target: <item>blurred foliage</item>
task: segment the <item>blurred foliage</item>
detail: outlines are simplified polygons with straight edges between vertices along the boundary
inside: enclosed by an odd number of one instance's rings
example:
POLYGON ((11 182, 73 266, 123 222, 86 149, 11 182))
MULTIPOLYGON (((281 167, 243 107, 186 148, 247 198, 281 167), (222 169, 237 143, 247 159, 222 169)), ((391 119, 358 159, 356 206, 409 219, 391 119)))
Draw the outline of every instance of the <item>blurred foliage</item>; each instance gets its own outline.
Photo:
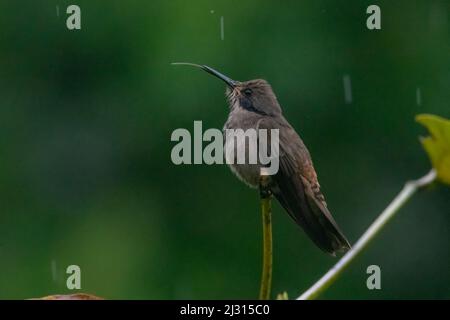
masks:
MULTIPOLYGON (((450 84, 450 4, 448 0, 419 0, 377 1, 382 13, 382 30, 369 31, 366 27, 366 9, 373 1, 314 0, 277 2, 251 0, 147 1, 47 0, 1 0, 0 11, 0 298, 30 298, 55 293, 75 293, 66 289, 66 267, 73 264, 81 266, 81 290, 110 299, 119 298, 140 299, 257 298, 261 265, 261 227, 258 194, 238 181, 225 166, 174 166, 170 160, 172 130, 182 127, 192 131, 194 120, 202 120, 204 128, 221 128, 228 114, 223 84, 198 70, 171 67, 170 62, 183 61, 207 64, 238 80, 265 78, 272 84, 287 118, 300 134, 311 152, 328 206, 349 240, 353 243, 406 182, 427 172, 430 163, 415 140, 421 129, 410 120, 418 113, 430 113, 449 118, 450 84), (68 31, 65 24, 67 6, 76 3, 82 8, 82 30, 68 31), (351 79, 352 103, 344 100, 343 77, 351 79), (220 17, 224 17, 224 40, 221 39, 220 17)), ((322 298, 450 298, 450 188, 435 188, 416 196, 322 298), (378 264, 382 271, 382 290, 366 290, 367 265, 378 264)), ((316 248, 277 203, 273 207, 274 263, 273 292, 285 292, 296 297, 337 261, 316 248)))
POLYGON ((434 115, 427 115, 425 114, 416 116, 417 121, 425 126, 430 132, 431 136, 421 138, 422 143, 429 156, 433 166, 436 170, 438 179, 443 183, 450 184, 450 121, 434 115))
POLYGON ((289 298, 287 292, 283 292, 278 294, 277 293, 276 300, 289 300, 289 298))

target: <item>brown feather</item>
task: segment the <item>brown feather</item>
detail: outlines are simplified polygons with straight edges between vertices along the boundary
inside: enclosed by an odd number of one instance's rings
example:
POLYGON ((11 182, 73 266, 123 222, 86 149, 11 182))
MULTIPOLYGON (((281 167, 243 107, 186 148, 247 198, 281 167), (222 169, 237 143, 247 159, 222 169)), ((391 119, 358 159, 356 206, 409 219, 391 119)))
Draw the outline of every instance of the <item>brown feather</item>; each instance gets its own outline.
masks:
POLYGON ((279 129, 280 147, 279 165, 279 170, 277 174, 273 176, 273 185, 272 190, 274 195, 295 222, 300 225, 315 244, 324 251, 334 255, 339 251, 345 251, 349 249, 350 245, 345 237, 340 230, 328 209, 320 188, 314 168, 308 151, 299 136, 283 117, 279 117, 277 120, 264 118, 259 121, 259 128, 272 129, 279 129))

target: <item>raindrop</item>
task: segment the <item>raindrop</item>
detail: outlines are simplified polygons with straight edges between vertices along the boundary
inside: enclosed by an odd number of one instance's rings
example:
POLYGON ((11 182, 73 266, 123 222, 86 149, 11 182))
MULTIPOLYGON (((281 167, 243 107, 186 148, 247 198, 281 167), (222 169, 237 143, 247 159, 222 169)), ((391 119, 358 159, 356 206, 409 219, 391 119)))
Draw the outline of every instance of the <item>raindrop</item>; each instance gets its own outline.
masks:
POLYGON ((418 106, 421 106, 422 104, 422 97, 421 90, 418 86, 416 89, 416 102, 418 106))
POLYGON ((351 79, 349 75, 347 74, 346 73, 343 77, 344 95, 346 105, 347 104, 351 104, 352 102, 352 94, 351 79))

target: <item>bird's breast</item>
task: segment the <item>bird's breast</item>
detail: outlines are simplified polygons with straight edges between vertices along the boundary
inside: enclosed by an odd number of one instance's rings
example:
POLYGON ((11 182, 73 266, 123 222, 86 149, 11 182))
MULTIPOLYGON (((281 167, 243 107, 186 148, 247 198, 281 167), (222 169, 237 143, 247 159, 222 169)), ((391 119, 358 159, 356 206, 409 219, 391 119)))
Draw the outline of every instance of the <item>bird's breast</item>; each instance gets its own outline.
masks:
POLYGON ((258 133, 256 129, 258 120, 260 120, 256 117, 249 117, 245 114, 241 114, 231 113, 224 127, 225 145, 224 144, 225 158, 226 162, 234 174, 241 180, 249 186, 254 188, 258 187, 260 175, 260 170, 261 166, 259 162, 258 153, 258 133))

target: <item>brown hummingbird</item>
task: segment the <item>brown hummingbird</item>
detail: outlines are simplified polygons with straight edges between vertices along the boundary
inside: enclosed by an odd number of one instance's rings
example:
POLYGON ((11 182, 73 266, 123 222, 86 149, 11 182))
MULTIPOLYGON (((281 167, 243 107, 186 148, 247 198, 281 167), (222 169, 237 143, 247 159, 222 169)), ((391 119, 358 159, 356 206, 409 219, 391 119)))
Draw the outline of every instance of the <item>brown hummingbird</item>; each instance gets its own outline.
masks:
MULTIPOLYGON (((329 211, 320 187, 310 154, 300 137, 284 117, 279 103, 269 83, 262 79, 258 79, 241 82, 232 79, 207 66, 188 63, 173 63, 177 64, 186 64, 200 68, 225 82, 227 86, 226 93, 230 110, 224 129, 239 129, 246 130, 251 128, 256 129, 279 129, 279 167, 278 172, 270 177, 269 189, 289 215, 306 233, 317 246, 324 251, 334 256, 336 252, 349 250, 351 246, 341 231, 329 211)), ((260 179, 260 172, 261 164, 239 164, 235 162, 229 165, 233 172, 243 181, 251 187, 258 188, 260 179)), ((225 147, 226 157, 229 150, 225 147)))

